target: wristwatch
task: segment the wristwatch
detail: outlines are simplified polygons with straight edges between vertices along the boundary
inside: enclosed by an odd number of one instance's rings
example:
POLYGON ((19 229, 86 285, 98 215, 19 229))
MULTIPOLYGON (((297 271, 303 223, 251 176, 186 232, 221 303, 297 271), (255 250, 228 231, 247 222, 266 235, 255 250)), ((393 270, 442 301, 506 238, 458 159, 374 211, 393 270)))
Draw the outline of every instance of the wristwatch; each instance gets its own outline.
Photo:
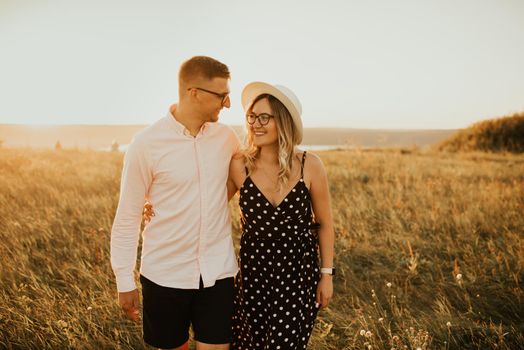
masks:
POLYGON ((335 270, 337 269, 333 268, 321 268, 320 271, 322 274, 329 274, 333 276, 335 275, 335 270))

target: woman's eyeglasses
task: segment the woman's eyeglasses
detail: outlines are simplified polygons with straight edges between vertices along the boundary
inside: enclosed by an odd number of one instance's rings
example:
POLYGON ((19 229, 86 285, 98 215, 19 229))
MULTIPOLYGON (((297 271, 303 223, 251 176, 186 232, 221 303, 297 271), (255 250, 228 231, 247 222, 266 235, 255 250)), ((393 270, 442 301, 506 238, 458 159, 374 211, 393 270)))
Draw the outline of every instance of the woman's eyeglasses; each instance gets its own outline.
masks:
POLYGON ((246 115, 246 119, 248 123, 248 124, 252 125, 256 122, 257 118, 260 124, 260 125, 264 126, 268 124, 270 119, 275 117, 271 115, 266 113, 262 113, 258 115, 257 115, 253 113, 250 113, 246 115))

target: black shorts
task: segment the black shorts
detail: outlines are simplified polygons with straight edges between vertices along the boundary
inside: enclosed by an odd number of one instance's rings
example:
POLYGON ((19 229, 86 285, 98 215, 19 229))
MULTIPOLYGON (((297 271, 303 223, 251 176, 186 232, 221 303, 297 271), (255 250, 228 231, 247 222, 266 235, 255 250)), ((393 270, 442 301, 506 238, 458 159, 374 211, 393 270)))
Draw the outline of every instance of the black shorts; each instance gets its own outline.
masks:
POLYGON ((189 327, 192 326, 195 340, 209 344, 225 344, 231 342, 231 321, 233 306, 233 295, 234 281, 233 277, 217 280, 214 286, 205 289, 200 279, 200 289, 185 289, 171 288, 158 285, 141 275, 140 280, 142 286, 143 308, 143 325, 144 341, 149 345, 160 348, 175 348, 184 344, 189 339, 189 327))

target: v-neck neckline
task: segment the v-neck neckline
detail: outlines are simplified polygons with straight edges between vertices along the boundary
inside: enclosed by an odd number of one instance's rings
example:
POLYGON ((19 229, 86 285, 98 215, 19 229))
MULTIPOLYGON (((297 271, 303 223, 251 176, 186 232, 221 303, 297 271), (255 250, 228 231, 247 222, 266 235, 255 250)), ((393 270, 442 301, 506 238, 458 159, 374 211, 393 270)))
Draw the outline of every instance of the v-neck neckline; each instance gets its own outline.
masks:
POLYGON ((251 176, 247 176, 245 182, 244 180, 244 184, 247 179, 249 179, 251 183, 261 195, 265 200, 274 210, 278 210, 280 207, 285 201, 289 196, 296 188, 302 181, 303 184, 303 178, 300 178, 281 201, 276 206, 272 204, 272 203, 268 198, 261 190, 252 179, 251 176))

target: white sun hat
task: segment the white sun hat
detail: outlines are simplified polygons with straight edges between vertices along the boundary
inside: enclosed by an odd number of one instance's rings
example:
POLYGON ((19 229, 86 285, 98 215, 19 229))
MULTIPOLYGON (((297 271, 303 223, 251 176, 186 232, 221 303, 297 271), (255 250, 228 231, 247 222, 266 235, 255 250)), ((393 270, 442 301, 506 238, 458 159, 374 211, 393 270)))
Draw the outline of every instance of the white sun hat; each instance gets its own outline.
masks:
POLYGON ((284 86, 280 85, 274 85, 262 82, 252 82, 247 85, 244 88, 241 95, 241 102, 245 112, 247 112, 256 98, 263 94, 268 94, 273 96, 281 102, 288 110, 293 120, 295 126, 296 132, 295 138, 296 144, 300 144, 302 142, 303 134, 303 129, 301 117, 302 111, 302 107, 300 102, 295 94, 291 90, 284 86))

